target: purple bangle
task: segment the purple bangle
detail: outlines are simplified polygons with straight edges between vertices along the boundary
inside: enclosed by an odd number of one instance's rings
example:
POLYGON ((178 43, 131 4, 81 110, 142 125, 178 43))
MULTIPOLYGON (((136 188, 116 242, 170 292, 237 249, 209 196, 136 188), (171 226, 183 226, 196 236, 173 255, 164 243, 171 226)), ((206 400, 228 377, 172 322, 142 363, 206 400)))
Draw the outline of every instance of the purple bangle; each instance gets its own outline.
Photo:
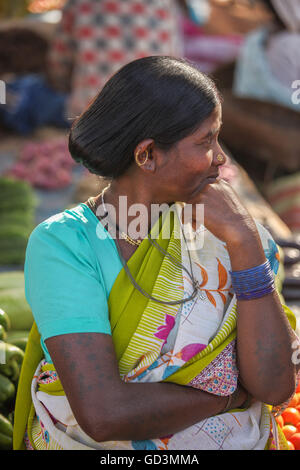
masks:
POLYGON ((266 262, 258 266, 244 270, 238 271, 230 271, 232 282, 233 290, 238 300, 247 300, 256 299, 264 296, 274 291, 275 290, 275 286, 272 269, 268 260, 266 262))
POLYGON ((258 290, 251 293, 243 294, 244 293, 238 294, 236 294, 237 299, 240 300, 250 300, 260 298, 274 291, 275 290, 275 286, 273 282, 273 285, 271 285, 268 287, 267 288, 258 290))

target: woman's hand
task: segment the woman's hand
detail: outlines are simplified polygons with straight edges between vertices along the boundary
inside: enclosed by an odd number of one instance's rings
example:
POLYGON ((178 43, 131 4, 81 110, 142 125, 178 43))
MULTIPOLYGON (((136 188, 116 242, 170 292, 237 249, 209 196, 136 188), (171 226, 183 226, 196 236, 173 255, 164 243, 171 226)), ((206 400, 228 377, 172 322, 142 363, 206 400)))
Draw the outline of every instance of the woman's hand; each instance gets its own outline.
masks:
MULTIPOLYGON (((292 346, 294 335, 281 305, 280 299, 275 291, 260 298, 245 301, 237 300, 237 352, 239 373, 245 387, 257 400, 273 405, 277 405, 287 400, 294 393, 296 369, 292 362, 292 346)), ((199 195, 187 203, 204 204, 204 226, 218 238, 226 243, 232 270, 237 271, 248 269, 260 265, 267 260, 255 222, 230 185, 221 179, 213 183, 206 185, 199 195)))
MULTIPOLYGON (((227 242, 241 241, 245 238, 250 237, 257 233, 255 222, 230 185, 222 179, 218 179, 215 183, 206 185, 205 187, 197 197, 186 203, 195 204, 204 204, 204 224, 206 228, 222 241, 227 242)), ((196 231, 198 221, 196 215, 196 205, 193 209, 193 227, 196 231)))
POLYGON ((233 398, 231 406, 231 409, 241 408, 242 406, 246 401, 248 397, 248 393, 244 387, 240 384, 238 384, 237 388, 233 395, 234 395, 233 398))

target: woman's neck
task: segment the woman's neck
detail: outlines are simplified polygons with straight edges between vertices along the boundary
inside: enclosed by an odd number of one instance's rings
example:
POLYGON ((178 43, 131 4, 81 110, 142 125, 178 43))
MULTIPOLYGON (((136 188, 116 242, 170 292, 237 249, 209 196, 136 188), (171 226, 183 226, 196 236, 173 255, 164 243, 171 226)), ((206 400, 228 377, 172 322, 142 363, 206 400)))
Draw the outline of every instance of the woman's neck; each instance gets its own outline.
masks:
POLYGON ((103 195, 104 204, 106 209, 110 214, 110 209, 114 213, 117 226, 123 231, 128 234, 130 228, 134 231, 139 232, 142 238, 144 238, 151 227, 151 214, 152 204, 159 204, 151 190, 136 180, 134 184, 132 184, 132 178, 129 183, 126 178, 120 178, 120 179, 112 181, 110 185, 105 191, 103 195))

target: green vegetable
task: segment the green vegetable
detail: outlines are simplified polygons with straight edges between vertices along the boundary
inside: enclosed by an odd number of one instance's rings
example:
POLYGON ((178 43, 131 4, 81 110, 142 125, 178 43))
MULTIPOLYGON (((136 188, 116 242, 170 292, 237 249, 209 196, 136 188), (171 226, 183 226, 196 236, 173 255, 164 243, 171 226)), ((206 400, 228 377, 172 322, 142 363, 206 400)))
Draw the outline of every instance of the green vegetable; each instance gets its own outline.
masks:
POLYGON ((21 227, 11 226, 0 227, 0 265, 23 265, 25 260, 25 256, 28 239, 30 232, 21 227))
POLYGON ((22 181, 12 178, 2 177, 0 180, 0 192, 1 196, 0 205, 0 212, 5 213, 25 210, 32 209, 36 207, 37 201, 34 191, 31 186, 28 182, 22 181))
POLYGON ((24 356, 24 352, 18 347, 8 343, 2 342, 0 344, 0 356, 1 360, 0 369, 0 374, 4 375, 10 378, 13 382, 17 381, 19 377, 20 371, 24 356))
POLYGON ((1 222, 0 229, 0 264, 5 265, 24 265, 26 249, 29 236, 35 225, 34 212, 37 202, 33 188, 26 182, 11 178, 0 178, 0 192, 1 196, 0 203, 0 218, 1 222))
POLYGON ((24 272, 22 271, 9 271, 11 272, 6 272, 0 273, 0 293, 2 289, 3 290, 20 288, 24 288, 24 272))
POLYGON ((15 397, 16 392, 16 388, 14 384, 5 376, 1 374, 0 375, 0 406, 2 407, 6 405, 7 403, 12 401, 15 397))
POLYGON ((4 226, 20 226, 20 222, 22 223, 22 227, 27 230, 31 231, 33 228, 34 212, 33 210, 30 210, 26 211, 14 211, 1 213, 1 225, 4 226))
POLYGON ((0 324, 7 332, 11 327, 11 323, 9 317, 6 312, 2 309, 0 307, 0 324))
POLYGON ((12 449, 13 433, 13 428, 12 424, 6 417, 1 414, 0 415, 0 450, 8 450, 12 449))
POLYGON ((26 346, 28 341, 28 337, 30 332, 27 330, 13 330, 15 331, 10 331, 6 336, 6 342, 14 345, 25 351, 26 346))
POLYGON ((24 272, 22 271, 12 271, 10 272, 0 273, 0 307, 5 310, 10 322, 10 330, 30 330, 33 323, 33 316, 30 307, 27 302, 25 295, 24 272))
POLYGON ((3 326, 0 323, 0 341, 6 341, 7 339, 7 333, 3 326))
POLYGON ((10 421, 13 426, 14 422, 14 410, 10 412, 9 412, 7 416, 4 416, 10 421))
POLYGON ((32 312, 29 305, 26 300, 25 295, 24 288, 18 288, 14 289, 0 290, 0 304, 7 314, 10 320, 11 326, 11 330, 30 330, 32 326, 33 322, 33 317, 32 312))

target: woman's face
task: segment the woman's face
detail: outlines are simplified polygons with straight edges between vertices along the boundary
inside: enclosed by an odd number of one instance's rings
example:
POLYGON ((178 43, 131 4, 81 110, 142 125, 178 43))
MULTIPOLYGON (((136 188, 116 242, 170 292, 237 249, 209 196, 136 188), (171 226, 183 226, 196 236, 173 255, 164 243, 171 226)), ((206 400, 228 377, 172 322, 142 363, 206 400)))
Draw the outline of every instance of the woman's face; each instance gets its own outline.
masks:
POLYGON ((226 160, 226 156, 218 142, 218 137, 222 122, 222 112, 221 107, 219 104, 212 113, 200 126, 194 133, 184 138, 175 144, 166 154, 165 162, 158 171, 160 190, 165 193, 170 201, 181 201, 186 202, 196 197, 203 189, 208 184, 215 182, 219 174, 219 167, 224 164, 226 160), (217 156, 221 154, 224 157, 222 162, 218 161, 217 156))

